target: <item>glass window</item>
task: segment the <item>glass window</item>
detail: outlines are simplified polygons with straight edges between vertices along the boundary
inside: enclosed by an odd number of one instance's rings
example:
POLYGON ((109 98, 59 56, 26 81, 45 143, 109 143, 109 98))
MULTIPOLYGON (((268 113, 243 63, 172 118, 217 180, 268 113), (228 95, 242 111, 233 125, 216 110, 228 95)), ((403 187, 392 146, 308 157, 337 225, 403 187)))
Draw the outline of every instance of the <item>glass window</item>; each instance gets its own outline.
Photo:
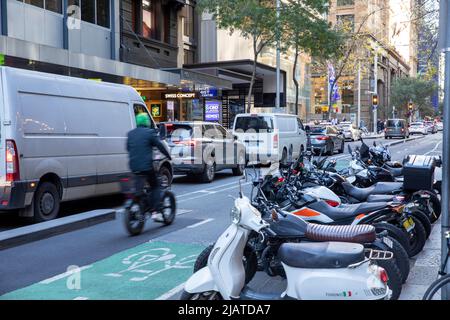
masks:
POLYGON ((236 124, 234 130, 241 130, 245 132, 248 130, 252 130, 256 132, 271 132, 272 129, 273 131, 273 122, 271 118, 269 117, 255 116, 251 116, 249 117, 238 117, 236 121, 236 124))
POLYGON ((109 28, 110 24, 109 15, 110 8, 109 10, 109 0, 98 0, 96 1, 97 7, 97 20, 96 24, 104 27, 109 28))
POLYGON ((220 137, 223 138, 228 138, 228 134, 227 130, 226 130, 221 126, 217 125, 216 128, 219 133, 220 133, 220 137))
POLYGON ((337 0, 337 6, 347 6, 354 5, 354 0, 337 0))
POLYGON ((299 118, 297 118, 298 126, 299 129, 303 131, 305 130, 302 122, 299 118))
POLYGON ((151 116, 150 115, 150 114, 145 106, 140 104, 135 104, 134 106, 134 110, 135 116, 136 116, 141 113, 145 113, 149 116, 150 120, 150 126, 151 128, 155 128, 155 125, 151 116))
POLYGON ((351 30, 353 33, 354 29, 354 15, 338 15, 337 18, 337 25, 347 30, 351 30))
POLYGON ((155 25, 154 12, 152 4, 152 1, 148 0, 143 0, 142 3, 142 35, 147 38, 153 38, 154 34, 155 25))
POLYGON ((81 16, 82 20, 88 22, 96 24, 95 23, 95 1, 91 0, 81 0, 81 16))
POLYGON ((62 14, 62 5, 61 1, 63 0, 46 0, 45 3, 45 9, 51 11, 62 14))
POLYGON ((193 134, 193 127, 192 127, 188 125, 180 125, 171 123, 166 125, 167 131, 167 136, 168 140, 172 142, 190 140, 193 134))
POLYGON ((184 9, 184 36, 186 36, 192 38, 194 37, 194 33, 195 21, 194 16, 195 18, 195 10, 193 6, 187 5, 186 5, 184 9))
POLYGON ((24 2, 31 5, 38 6, 36 7, 44 8, 44 0, 25 0, 24 2))
POLYGON ((194 56, 195 56, 193 51, 184 49, 184 64, 194 64, 194 56))

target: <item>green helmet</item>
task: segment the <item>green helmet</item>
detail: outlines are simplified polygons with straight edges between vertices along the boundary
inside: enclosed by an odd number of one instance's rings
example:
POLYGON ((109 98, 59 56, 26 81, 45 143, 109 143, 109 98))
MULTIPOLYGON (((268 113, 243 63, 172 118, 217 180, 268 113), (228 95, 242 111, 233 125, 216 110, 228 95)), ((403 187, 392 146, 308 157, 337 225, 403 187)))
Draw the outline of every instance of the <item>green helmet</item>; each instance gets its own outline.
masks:
POLYGON ((137 127, 150 127, 150 118, 148 114, 146 113, 139 113, 136 117, 136 121, 137 127))

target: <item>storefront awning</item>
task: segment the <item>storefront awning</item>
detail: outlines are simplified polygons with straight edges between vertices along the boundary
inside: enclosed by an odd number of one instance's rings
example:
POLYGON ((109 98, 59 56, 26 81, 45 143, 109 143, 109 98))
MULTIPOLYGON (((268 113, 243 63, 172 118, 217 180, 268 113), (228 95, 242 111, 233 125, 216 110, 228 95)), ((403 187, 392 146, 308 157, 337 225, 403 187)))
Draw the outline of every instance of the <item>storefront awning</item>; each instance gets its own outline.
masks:
POLYGON ((180 81, 182 85, 191 86, 196 89, 200 87, 213 87, 218 89, 227 90, 232 89, 232 81, 213 75, 201 72, 195 70, 191 70, 176 68, 178 69, 162 69, 165 71, 173 73, 180 77, 180 81))

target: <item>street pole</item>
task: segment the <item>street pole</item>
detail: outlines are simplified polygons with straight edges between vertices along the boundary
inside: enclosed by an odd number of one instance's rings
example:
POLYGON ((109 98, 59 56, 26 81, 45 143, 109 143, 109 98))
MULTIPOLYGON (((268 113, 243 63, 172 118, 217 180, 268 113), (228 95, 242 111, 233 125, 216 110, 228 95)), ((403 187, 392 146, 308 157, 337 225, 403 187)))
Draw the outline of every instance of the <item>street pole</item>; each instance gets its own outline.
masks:
MULTIPOLYGON (((449 212, 450 206, 449 202, 450 180, 450 18, 450 11, 449 0, 440 0, 440 45, 445 54, 445 67, 444 96, 444 120, 443 145, 443 156, 442 179, 442 256, 441 254, 442 264, 444 264, 447 254, 447 244, 446 233, 450 231, 449 220, 449 212)), ((441 290, 441 296, 442 300, 450 300, 450 285, 446 285, 446 289, 441 290)), ((447 272, 450 272, 450 265, 447 263, 447 272)))
POLYGON ((358 101, 357 120, 357 127, 360 128, 361 114, 361 61, 359 61, 358 64, 358 101))
POLYGON ((280 27, 279 23, 280 15, 280 0, 276 0, 276 6, 277 28, 277 39, 276 66, 276 108, 279 109, 281 104, 280 103, 280 72, 281 56, 280 31, 280 27))
MULTIPOLYGON (((378 82, 378 51, 376 47, 375 50, 374 69, 374 94, 377 95, 378 95, 377 80, 378 82)), ((376 106, 373 111, 374 119, 374 133, 377 134, 377 110, 378 106, 376 106)))

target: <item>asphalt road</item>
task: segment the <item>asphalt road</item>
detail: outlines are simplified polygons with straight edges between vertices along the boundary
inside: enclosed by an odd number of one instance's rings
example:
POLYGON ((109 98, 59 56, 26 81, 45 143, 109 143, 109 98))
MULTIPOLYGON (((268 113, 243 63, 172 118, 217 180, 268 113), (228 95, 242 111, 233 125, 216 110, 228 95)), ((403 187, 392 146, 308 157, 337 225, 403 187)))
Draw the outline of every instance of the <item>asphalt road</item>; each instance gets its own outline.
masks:
MULTIPOLYGON (((217 174, 217 178, 212 184, 200 184, 183 177, 175 177, 173 189, 177 196, 179 214, 173 226, 163 227, 149 221, 143 234, 137 237, 129 237, 123 228, 121 219, 39 241, 18 247, 0 251, 0 299, 163 299, 171 297, 178 292, 192 271, 193 262, 200 251, 218 237, 229 224, 229 211, 232 205, 232 197, 237 197, 239 188, 238 178, 232 176, 231 172, 225 171, 217 174), (81 267, 81 272, 71 271, 70 266, 81 267)), ((420 139, 390 147, 394 160, 402 160, 406 154, 440 154, 442 146, 442 133, 420 139)), ((80 203, 68 204, 63 213, 69 214, 101 207, 117 207, 122 201, 120 197, 109 197, 80 203)), ((7 228, 15 227, 23 223, 12 217, 1 217, 0 226, 7 228)), ((244 193, 249 194, 251 188, 249 183, 243 183, 244 193)), ((335 155, 343 162, 348 155, 335 155)), ((381 139, 376 142, 390 143, 394 141, 381 139)), ((360 144, 352 142, 352 146, 360 144)))

